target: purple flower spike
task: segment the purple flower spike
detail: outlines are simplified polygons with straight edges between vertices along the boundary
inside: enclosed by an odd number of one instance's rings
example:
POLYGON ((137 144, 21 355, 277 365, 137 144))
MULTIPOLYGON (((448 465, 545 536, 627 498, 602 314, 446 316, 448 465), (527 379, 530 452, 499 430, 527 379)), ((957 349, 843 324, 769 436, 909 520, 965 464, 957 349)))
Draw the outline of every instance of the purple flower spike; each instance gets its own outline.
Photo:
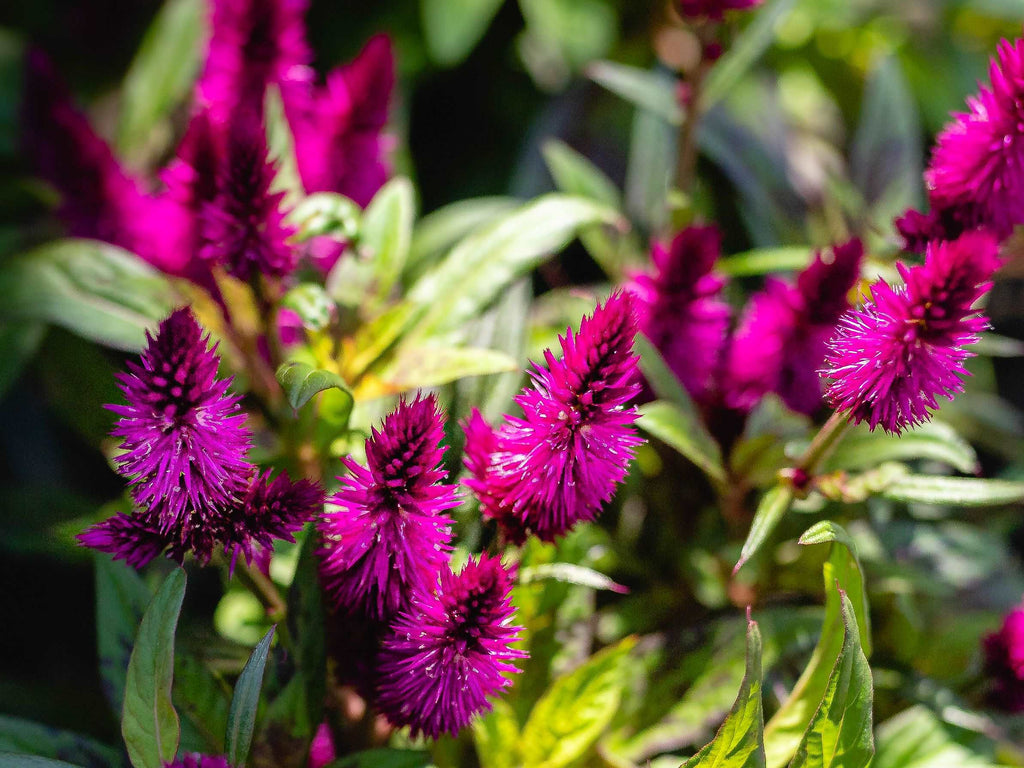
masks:
POLYGON ((85 530, 77 536, 81 544, 96 550, 112 554, 115 560, 122 559, 136 569, 140 569, 158 556, 173 543, 172 535, 162 531, 159 522, 153 514, 130 515, 122 513, 118 514, 85 530))
POLYGON ((871 300, 859 309, 848 312, 841 318, 835 337, 831 340, 823 374, 831 379, 826 396, 836 410, 848 410, 853 422, 867 421, 872 429, 880 425, 885 431, 896 434, 930 419, 930 411, 938 407, 937 395, 950 399, 963 389, 964 360, 972 354, 964 347, 977 341, 979 333, 988 325, 973 305, 989 289, 991 277, 1000 264, 997 241, 987 234, 973 231, 953 241, 929 244, 924 265, 909 267, 896 264, 906 284, 897 288, 880 281, 873 286, 871 300))
POLYGON ((243 555, 247 563, 272 549, 274 539, 294 541, 294 534, 323 511, 324 493, 317 483, 304 479, 292 482, 285 473, 279 474, 273 482, 269 481, 270 469, 263 474, 254 476, 242 503, 226 511, 222 516, 219 524, 223 529, 216 538, 224 543, 224 552, 232 554, 232 567, 239 554, 243 555))
POLYGON ((398 615, 385 639, 379 659, 378 707, 395 726, 410 726, 414 737, 421 733, 436 740, 442 733, 455 734, 469 723, 474 715, 490 709, 489 698, 512 685, 506 674, 518 671, 512 661, 526 655, 511 648, 522 628, 510 625, 514 610, 510 600, 511 576, 499 559, 481 555, 478 560, 470 560, 458 576, 447 569, 442 573, 437 591, 417 592, 409 609, 398 615))
POLYGON ((822 387, 818 371, 824 361, 828 342, 840 317, 849 307, 847 295, 857 280, 864 249, 858 238, 848 242, 818 253, 810 266, 801 273, 795 286, 770 277, 763 291, 753 296, 733 337, 727 358, 725 394, 727 405, 738 410, 749 412, 767 392, 776 392, 791 409, 809 415, 814 413, 822 404, 822 387))
POLYGON ((1024 713, 1024 606, 1017 606, 1006 615, 1000 630, 984 638, 985 670, 991 682, 990 698, 993 704, 1001 709, 1014 713, 1024 713))
MULTIPOLYGON (((236 397, 226 394, 231 380, 216 379, 219 360, 189 309, 182 307, 161 323, 156 337, 150 337, 139 364, 127 362, 130 373, 118 376, 128 404, 107 406, 121 417, 112 434, 123 439, 123 452, 117 459, 120 473, 131 481, 135 501, 145 510, 154 510, 162 532, 175 532, 175 539, 188 548, 194 534, 205 536, 209 517, 242 497, 253 469, 245 458, 251 439, 236 397)), ((210 545, 203 542, 199 547, 201 553, 210 545)))
POLYGON ((699 227, 693 226, 682 230, 668 246, 656 242, 652 248, 653 274, 633 275, 630 289, 637 297, 641 331, 660 352, 671 370, 695 399, 702 400, 708 395, 719 354, 724 344, 730 320, 729 306, 718 298, 726 280, 711 271, 720 256, 721 235, 715 226, 699 227))
POLYGON ((560 340, 563 356, 557 360, 550 351, 545 352, 548 369, 537 366, 532 374, 534 385, 515 398, 524 411, 523 419, 510 417, 493 438, 487 438, 479 422, 469 423, 467 454, 474 477, 466 483, 479 495, 483 514, 499 521, 515 520, 502 526, 506 536, 520 542, 527 531, 548 542, 569 531, 577 522, 593 520, 625 475, 635 447, 643 441, 632 428, 638 414, 626 404, 638 393, 636 358, 631 352, 637 324, 631 294, 616 292, 589 317, 584 317, 577 335, 570 330, 560 340), (495 440, 488 464, 482 461, 483 447, 473 444, 473 437, 495 440))
POLYGON ((365 207, 387 179, 389 170, 386 158, 387 143, 382 134, 387 122, 389 104, 395 81, 393 52, 389 39, 382 34, 372 38, 352 62, 329 73, 323 86, 311 85, 288 89, 283 92, 286 113, 293 128, 298 169, 307 192, 338 192, 365 207))
POLYGON ((1011 234, 1015 225, 1024 223, 1024 39, 1011 42, 1004 40, 999 44, 997 57, 990 62, 990 88, 981 87, 977 96, 967 98, 968 112, 956 114, 955 119, 939 134, 925 178, 932 210, 931 215, 903 218, 898 226, 910 245, 919 245, 922 230, 933 239, 951 239, 964 231, 983 227, 1002 241, 1011 234))
POLYGON ((229 763, 226 757, 220 756, 205 755, 196 753, 182 754, 182 759, 169 763, 165 763, 165 768, 232 768, 229 763))
POLYGON ((460 504, 456 485, 443 484, 444 473, 439 465, 445 449, 439 445, 443 437, 442 416, 432 395, 407 402, 403 400, 366 442, 367 467, 363 467, 350 458, 343 460, 352 475, 339 479, 343 488, 328 501, 337 508, 325 514, 320 525, 324 540, 321 556, 321 575, 324 586, 340 611, 363 614, 375 620, 386 621, 405 605, 412 589, 430 590, 447 558, 452 520, 441 513, 460 504))

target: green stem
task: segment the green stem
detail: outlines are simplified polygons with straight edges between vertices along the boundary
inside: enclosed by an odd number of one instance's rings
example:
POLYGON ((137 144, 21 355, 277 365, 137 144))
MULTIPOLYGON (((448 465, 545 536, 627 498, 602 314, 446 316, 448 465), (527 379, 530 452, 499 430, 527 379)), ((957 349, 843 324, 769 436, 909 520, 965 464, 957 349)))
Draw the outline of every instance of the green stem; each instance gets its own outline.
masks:
POLYGON ((797 463, 795 469, 801 470, 810 476, 814 475, 822 464, 831 454, 851 426, 848 411, 836 411, 821 428, 797 463))

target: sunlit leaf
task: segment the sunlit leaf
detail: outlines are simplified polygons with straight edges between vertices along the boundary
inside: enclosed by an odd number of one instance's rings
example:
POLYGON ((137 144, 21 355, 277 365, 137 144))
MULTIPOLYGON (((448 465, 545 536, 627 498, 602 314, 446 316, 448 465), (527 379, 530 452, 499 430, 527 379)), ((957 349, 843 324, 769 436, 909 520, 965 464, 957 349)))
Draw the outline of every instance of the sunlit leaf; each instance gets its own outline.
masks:
POLYGON ((442 254, 474 230, 516 209, 523 202, 515 198, 494 196, 467 199, 446 205, 426 215, 416 223, 413 233, 411 248, 407 263, 407 269, 415 271, 431 264, 436 257, 442 254))
POLYGON ((881 492, 884 497, 902 502, 941 505, 972 506, 980 507, 1012 504, 1024 501, 1024 482, 993 479, 985 479, 907 474, 900 477, 881 492))
POLYGON ((494 700, 491 711, 473 721, 473 736, 479 761, 481 768, 517 768, 521 763, 521 740, 520 729, 514 711, 504 700, 494 700))
POLYGON ((801 270, 809 265, 814 255, 814 250, 809 246, 786 246, 782 247, 755 249, 722 258, 715 263, 715 269, 725 274, 735 277, 747 277, 780 272, 801 270))
POLYGON ((409 346, 400 350, 384 376, 384 380, 400 391, 438 386, 467 377, 492 374, 518 370, 519 364, 506 354, 495 350, 461 347, 424 346, 409 346))
POLYGON ((288 221, 298 228, 297 238, 301 241, 317 236, 330 236, 339 240, 351 240, 359 236, 363 211, 354 201, 337 193, 319 192, 308 195, 298 202, 288 215, 288 221))
POLYGON ((768 540, 783 517, 789 509, 794 499, 793 489, 787 485, 776 485, 764 494, 758 506, 747 537, 742 547, 740 557, 734 569, 734 573, 739 570, 755 555, 768 540))
POLYGON ((142 620, 128 666, 121 733, 134 768, 163 768, 164 764, 173 760, 178 746, 180 727, 171 696, 174 661, 174 635, 185 591, 186 580, 184 570, 178 567, 167 576, 153 599, 142 620))
POLYGON ((640 415, 637 424, 645 431, 661 440, 691 461, 713 480, 723 484, 726 480, 726 473, 723 466, 720 448, 708 432, 703 423, 674 403, 662 400, 641 405, 638 409, 640 415))
POLYGON ((587 75, 596 82, 637 107, 660 117, 673 125, 680 125, 684 116, 672 81, 655 72, 610 61, 597 61, 587 67, 587 75))
POLYGON ((376 194, 365 210, 362 222, 361 245, 371 250, 375 279, 375 291, 378 299, 386 298, 403 272, 410 249, 414 219, 416 214, 415 192, 410 181, 403 177, 397 177, 387 182, 376 194))
POLYGON ((994 752, 994 745, 978 734, 945 722, 931 709, 918 705, 909 708, 880 724, 876 730, 876 754, 872 764, 873 768, 938 768, 942 766, 955 766, 959 768, 994 768, 997 762, 994 752))
POLYGON ((453 66, 465 58, 481 39, 504 0, 419 0, 424 37, 433 60, 445 66, 453 66))
POLYGON ((294 361, 284 363, 277 369, 276 376, 278 381, 285 392, 288 402, 295 411, 301 408, 320 392, 333 388, 345 393, 349 393, 349 389, 338 374, 322 369, 317 369, 303 362, 294 361))
POLYGON ((825 464, 825 470, 856 470, 876 466, 888 461, 904 461, 922 459, 942 462, 964 473, 977 473, 980 469, 976 453, 969 443, 958 435, 956 431, 942 422, 932 421, 898 437, 887 434, 880 430, 873 432, 864 427, 855 427, 843 438, 825 464))
POLYGON ((590 568, 573 563, 555 562, 553 563, 542 563, 521 568, 518 573, 518 583, 525 584, 546 579, 551 579, 599 590, 605 590, 620 593, 627 593, 629 589, 617 583, 607 576, 590 568))

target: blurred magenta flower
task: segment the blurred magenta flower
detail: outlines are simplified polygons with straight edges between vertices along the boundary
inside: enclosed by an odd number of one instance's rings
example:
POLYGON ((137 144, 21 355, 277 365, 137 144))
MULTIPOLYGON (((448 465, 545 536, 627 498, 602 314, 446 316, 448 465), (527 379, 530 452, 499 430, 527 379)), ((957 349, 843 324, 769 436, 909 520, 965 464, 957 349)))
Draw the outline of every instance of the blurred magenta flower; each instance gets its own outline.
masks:
POLYGON ((446 473, 439 467, 445 449, 440 445, 444 435, 442 417, 433 394, 409 402, 403 400, 366 442, 367 467, 347 456, 342 460, 352 474, 339 479, 343 488, 327 501, 336 508, 324 514, 320 524, 324 544, 320 551, 322 583, 337 610, 361 614, 385 622, 406 604, 413 589, 430 590, 447 560, 452 520, 443 513, 459 504, 458 486, 443 483, 446 473))
POLYGON ((990 87, 981 86, 977 95, 967 99, 968 112, 956 114, 954 120, 939 134, 925 178, 931 209, 930 215, 910 212, 896 221, 909 249, 922 250, 923 241, 954 238, 965 231, 983 227, 1000 240, 1008 238, 1016 224, 1024 224, 1024 40, 1001 40, 996 57, 990 63, 990 87))
POLYGON ((1001 629, 983 638, 983 647, 985 658, 985 670, 991 683, 990 695, 992 703, 996 706, 1009 712, 1018 713, 1024 712, 1024 605, 1013 608, 1005 617, 1001 629))
POLYGON ((436 588, 416 591, 410 606, 396 618, 384 640, 379 659, 378 707, 395 726, 409 726, 414 737, 421 733, 434 740, 444 733, 455 735, 475 715, 491 708, 487 699, 512 685, 506 674, 519 671, 511 661, 526 655, 512 648, 522 628, 510 625, 514 611, 510 597, 512 577, 499 558, 484 554, 470 560, 458 575, 446 567, 436 588))
POLYGON ((767 278, 765 289, 751 297, 731 341, 726 362, 726 403, 733 408, 750 411, 767 392, 776 392, 792 410, 811 415, 822 405, 822 385, 818 371, 825 357, 827 346, 841 315, 849 308, 848 294, 859 276, 863 247, 858 238, 817 253, 814 260, 799 276, 794 286, 776 278, 767 278))
POLYGON ((386 159, 388 144, 382 134, 388 119, 388 109, 395 83, 394 56, 389 39, 381 34, 372 38, 353 61, 329 72, 324 85, 309 83, 283 91, 285 109, 294 134, 296 158, 301 179, 307 192, 335 192, 347 196, 364 208, 387 179, 390 171, 386 159))
POLYGON ((307 766, 311 768, 323 768, 336 759, 336 751, 328 724, 324 721, 318 728, 310 745, 307 766))
POLYGON ((642 442, 633 426, 638 414, 627 404, 639 392, 637 360, 631 349, 638 325, 630 293, 616 292, 581 322, 578 334, 569 329, 559 340, 562 351, 561 360, 546 350, 547 369, 536 365, 531 375, 535 384, 516 397, 516 402, 523 410, 523 418, 509 417, 491 438, 476 414, 467 425, 467 464, 473 476, 465 482, 479 497, 483 514, 498 521, 508 539, 520 543, 529 532, 548 542, 569 531, 578 522, 593 520, 613 494, 616 486, 624 478, 635 447, 642 442), (483 461, 485 446, 491 448, 489 460, 483 461))
POLYGON ((668 243, 656 242, 652 245, 653 272, 633 275, 628 287, 635 295, 640 330, 661 353, 666 363, 693 398, 700 401, 707 398, 730 324, 730 307, 719 298, 726 280, 712 271, 721 254, 721 235, 716 226, 687 226, 668 243))
POLYGON ((973 305, 990 288, 990 279, 1000 264, 997 241, 986 233, 966 233, 955 241, 930 243, 924 264, 911 267, 896 263, 906 285, 894 287, 881 281, 873 285, 871 299, 862 307, 844 314, 829 348, 823 372, 830 380, 826 397, 836 410, 849 411, 853 422, 867 421, 872 430, 880 424, 885 431, 897 434, 930 418, 930 411, 938 407, 937 396, 949 398, 963 390, 964 360, 973 354, 966 349, 987 326, 987 321, 973 305))

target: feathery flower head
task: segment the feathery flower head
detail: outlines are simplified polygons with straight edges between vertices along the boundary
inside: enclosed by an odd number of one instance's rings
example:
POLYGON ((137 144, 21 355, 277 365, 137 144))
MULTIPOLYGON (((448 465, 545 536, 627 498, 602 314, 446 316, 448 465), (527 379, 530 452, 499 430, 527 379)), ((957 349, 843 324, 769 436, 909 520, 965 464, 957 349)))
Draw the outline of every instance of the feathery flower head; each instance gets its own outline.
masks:
POLYGON ((719 21, 723 18, 724 13, 729 11, 748 10, 760 5, 763 0, 678 0, 677 6, 680 14, 686 19, 703 19, 719 21))
MULTIPOLYGON (((925 178, 933 213, 930 234, 949 239, 966 230, 984 228, 1001 240, 1009 236, 1016 224, 1024 224, 1024 39, 1013 42, 1002 40, 998 48, 997 57, 990 62, 990 88, 981 87, 977 96, 967 98, 968 112, 955 115, 955 119, 939 134, 925 178)), ((920 226, 928 221, 916 219, 905 223, 920 226)))
POLYGON ((169 763, 165 763, 165 768, 232 768, 228 762, 227 757, 219 756, 206 755, 195 753, 182 754, 182 760, 177 760, 169 763))
POLYGON ((306 479, 291 482, 286 473, 281 473, 271 483, 268 471, 254 476, 241 503, 227 508, 218 518, 216 538, 223 543, 225 553, 232 553, 232 566, 240 553, 250 565, 254 558, 273 549, 273 538, 294 542, 294 534, 321 512, 324 502, 324 492, 318 484, 306 479))
POLYGON ((940 394, 948 399, 963 390, 964 360, 972 354, 964 347, 977 341, 978 335, 988 324, 973 305, 989 289, 991 277, 1000 264, 997 241, 985 232, 970 232, 953 241, 930 243, 923 265, 908 267, 896 264, 905 284, 896 288, 881 281, 873 285, 871 300, 859 309, 845 313, 829 346, 823 374, 831 379, 826 396, 836 410, 848 410, 854 422, 867 421, 872 429, 880 425, 888 432, 897 433, 928 420, 940 394))
POLYGON ((1002 709, 1016 713, 1024 712, 1024 605, 1013 608, 1005 617, 1001 628, 983 639, 983 648, 985 656, 985 669, 990 679, 991 687, 990 695, 994 704, 1002 709))
POLYGON ((732 408, 749 412, 767 392, 777 392, 790 409, 810 415, 821 406, 822 389, 818 371, 825 357, 828 342, 840 317, 849 307, 847 295, 857 280, 863 255, 863 246, 857 238, 818 253, 814 260, 799 276, 794 286, 770 277, 763 290, 752 297, 733 336, 727 357, 724 389, 726 402, 732 408))
POLYGON ((385 639, 379 659, 378 706, 395 726, 411 726, 413 736, 420 734, 436 739, 443 733, 454 734, 467 725, 474 715, 490 709, 488 698, 512 685, 506 673, 518 672, 512 661, 526 655, 511 648, 521 629, 510 624, 514 611, 510 598, 512 576, 498 558, 481 554, 477 560, 471 559, 457 576, 448 567, 442 572, 438 588, 416 593, 409 608, 398 615, 385 639))
POLYGON ((325 588, 339 609, 385 622, 406 604, 412 589, 430 589, 447 558, 452 520, 441 513, 460 504, 456 485, 443 484, 444 472, 439 466, 444 452, 442 416, 433 395, 400 402, 396 410, 386 417, 380 429, 374 428, 366 444, 366 468, 348 457, 343 461, 352 475, 339 479, 343 488, 328 500, 336 508, 324 515, 319 526, 325 540, 321 554, 321 578, 325 588))
POLYGON ((77 536, 80 543, 87 547, 112 554, 115 560, 122 559, 136 569, 141 569, 175 542, 173 533, 162 531, 159 521, 154 513, 134 514, 126 514, 122 512, 85 530, 77 536))
POLYGON ((119 471, 132 484, 134 500, 143 508, 157 512, 160 531, 177 531, 179 540, 185 543, 194 527, 202 527, 208 515, 236 501, 246 489, 252 469, 246 458, 251 439, 236 397, 226 394, 231 380, 216 378, 219 360, 189 309, 181 307, 160 324, 156 337, 147 334, 148 343, 139 363, 127 362, 129 373, 117 375, 128 404, 107 406, 121 417, 111 434, 123 438, 122 453, 117 460, 119 471))
POLYGON ((307 8, 307 0, 212 0, 211 34, 205 66, 197 85, 197 94, 201 105, 211 109, 217 122, 226 122, 237 108, 261 112, 266 85, 277 84, 285 88, 311 80, 313 73, 311 68, 312 54, 305 37, 304 15, 307 8))
POLYGON ((500 522, 514 516, 518 521, 504 529, 506 535, 518 541, 526 530, 549 542, 569 531, 577 522, 593 520, 623 478, 635 447, 643 441, 632 427, 638 415, 627 403, 638 393, 636 358, 631 351, 637 324, 631 294, 616 292, 590 316, 584 317, 576 335, 569 329, 559 340, 563 357, 557 360, 550 350, 544 352, 548 368, 536 366, 531 375, 535 383, 515 399, 524 412, 523 418, 509 418, 496 434, 494 450, 485 466, 482 446, 472 444, 472 437, 486 435, 479 423, 470 425, 468 455, 475 476, 466 482, 479 496, 483 513, 500 522))
POLYGON ((308 192, 338 192, 365 207, 388 178, 389 168, 386 159, 387 141, 381 136, 387 122, 389 104, 395 81, 393 52, 389 39, 382 34, 372 37, 353 61, 328 73, 324 86, 308 85, 283 90, 285 110, 294 133, 296 160, 303 185, 308 192))
POLYGON ((298 254, 287 241, 295 229, 285 224, 281 207, 284 191, 270 192, 276 171, 269 159, 264 122, 253 113, 241 110, 219 135, 221 142, 216 173, 216 195, 202 207, 200 222, 201 245, 199 256, 208 263, 222 265, 239 280, 247 281, 254 273, 281 278, 295 269, 298 254))
POLYGON ((633 275, 628 288, 636 295, 640 330, 657 348, 670 368, 691 395, 700 401, 708 394, 720 350, 724 344, 730 320, 730 309, 719 297, 726 280, 711 272, 721 253, 721 235, 716 226, 690 226, 678 233, 669 245, 656 241, 652 247, 653 273, 633 275))

